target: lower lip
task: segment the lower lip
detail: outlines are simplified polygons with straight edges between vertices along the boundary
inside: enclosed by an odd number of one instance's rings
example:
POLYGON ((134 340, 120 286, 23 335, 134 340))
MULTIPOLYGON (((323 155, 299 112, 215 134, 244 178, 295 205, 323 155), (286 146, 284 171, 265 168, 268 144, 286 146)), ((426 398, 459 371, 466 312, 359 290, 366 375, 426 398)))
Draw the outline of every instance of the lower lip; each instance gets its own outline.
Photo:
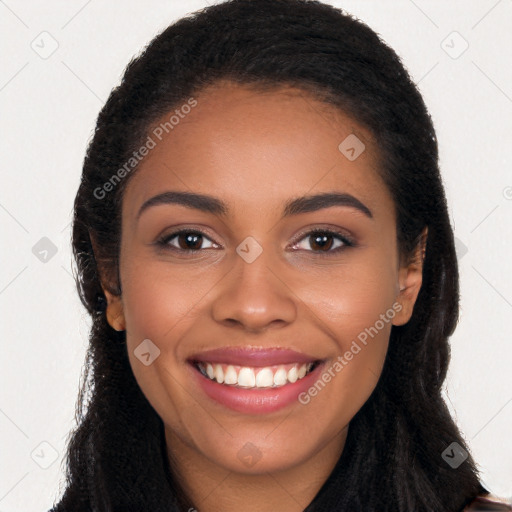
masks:
POLYGON ((294 402, 298 402, 298 396, 310 388, 314 382, 318 379, 324 365, 324 363, 320 363, 314 370, 294 383, 290 383, 278 388, 259 388, 247 389, 221 384, 202 375, 192 363, 190 367, 198 384, 207 396, 218 403, 230 409, 241 413, 250 414, 254 414, 271 413, 282 409, 294 402))

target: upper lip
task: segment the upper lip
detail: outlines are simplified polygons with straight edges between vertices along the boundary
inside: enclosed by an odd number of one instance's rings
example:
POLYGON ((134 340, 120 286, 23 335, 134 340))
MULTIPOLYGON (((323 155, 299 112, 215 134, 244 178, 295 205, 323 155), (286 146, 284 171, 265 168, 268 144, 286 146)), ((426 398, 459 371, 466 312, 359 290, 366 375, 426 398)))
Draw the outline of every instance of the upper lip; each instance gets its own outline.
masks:
POLYGON ((318 361, 318 358, 293 350, 279 347, 266 348, 246 347, 227 347, 210 350, 195 354, 188 359, 192 362, 217 363, 222 363, 240 366, 262 367, 282 364, 297 363, 306 363, 318 361))

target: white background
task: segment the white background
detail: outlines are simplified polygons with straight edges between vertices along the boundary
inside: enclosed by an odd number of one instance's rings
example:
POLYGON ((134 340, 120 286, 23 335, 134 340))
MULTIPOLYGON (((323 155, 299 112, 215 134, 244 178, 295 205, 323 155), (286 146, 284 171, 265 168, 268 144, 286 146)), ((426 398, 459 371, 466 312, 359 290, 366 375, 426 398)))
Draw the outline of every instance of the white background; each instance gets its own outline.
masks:
MULTIPOLYGON (((118 83, 126 65, 155 35, 180 16, 207 5, 206 1, 34 1, 0 0, 0 21, 2 64, 0 71, 1 155, 0 223, 2 230, 0 281, 1 340, 0 435, 1 455, 0 510, 47 511, 59 493, 66 437, 73 424, 74 407, 88 336, 89 321, 77 298, 71 273, 70 228, 72 205, 79 182, 85 149, 94 128, 96 116, 112 88, 118 83), (31 251, 42 237, 50 238, 58 252, 44 264, 31 251), (52 44, 59 47, 46 60, 37 53, 52 50, 52 44)), ((497 495, 512 498, 512 341, 510 331, 512 307, 512 0, 493 0, 348 0, 330 2, 363 20, 397 51, 423 94, 434 121, 440 143, 441 166, 459 250, 462 302, 461 321, 452 340, 452 360, 446 387, 448 402, 480 468, 484 484, 497 495)))

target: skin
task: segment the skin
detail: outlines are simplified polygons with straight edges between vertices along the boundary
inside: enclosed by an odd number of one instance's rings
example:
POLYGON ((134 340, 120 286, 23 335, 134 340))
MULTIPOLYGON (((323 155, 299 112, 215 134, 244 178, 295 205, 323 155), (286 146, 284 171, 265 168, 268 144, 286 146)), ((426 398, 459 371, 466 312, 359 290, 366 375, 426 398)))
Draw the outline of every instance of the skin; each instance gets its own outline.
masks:
MULTIPOLYGON (((396 242, 395 204, 378 173, 378 150, 370 133, 353 119, 297 89, 281 88, 264 92, 222 81, 196 95, 198 105, 147 155, 128 184, 123 198, 120 268, 122 296, 114 296, 104 288, 108 300, 107 319, 114 329, 125 330, 131 365, 141 389, 164 422, 170 462, 186 491, 199 511, 265 510, 302 511, 316 495, 342 453, 350 421, 374 390, 384 363, 391 327, 408 322, 422 281, 421 246, 412 260, 401 263, 396 242), (327 361, 327 368, 348 350, 358 335, 377 321, 395 303, 402 309, 306 406, 297 402, 272 414, 245 415, 220 406, 190 384, 188 357, 204 350, 228 346, 287 347, 327 361), (158 205, 147 209, 137 221, 137 212, 147 199, 169 190, 198 192, 215 196, 228 204, 230 211, 226 218, 175 204, 158 205), (335 206, 280 219, 285 201, 300 196, 332 191, 352 194, 372 211, 372 219, 353 207, 335 206), (160 236, 184 227, 203 231, 205 237, 196 254, 161 249, 154 243, 160 236), (332 253, 342 243, 333 237, 331 249, 318 248, 311 236, 298 237, 303 230, 326 227, 354 237, 356 246, 332 253), (352 132, 365 143, 366 150, 352 162, 337 147, 352 132), (150 339, 161 350, 159 357, 145 367, 133 353, 143 339, 150 339), (248 264, 235 250, 247 236, 253 236, 264 250, 256 260, 248 264), (250 468, 236 456, 248 442, 256 446, 262 457, 250 468)), ((178 238, 173 238, 172 245, 180 247, 178 238)))

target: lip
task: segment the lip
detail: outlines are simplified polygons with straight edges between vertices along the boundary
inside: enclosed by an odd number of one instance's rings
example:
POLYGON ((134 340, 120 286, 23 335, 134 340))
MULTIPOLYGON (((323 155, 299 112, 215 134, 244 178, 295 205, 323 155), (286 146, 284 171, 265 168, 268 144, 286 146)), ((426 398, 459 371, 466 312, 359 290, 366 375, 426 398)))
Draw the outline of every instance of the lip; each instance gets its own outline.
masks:
POLYGON ((207 351, 196 354, 189 358, 189 362, 198 362, 223 363, 240 366, 260 367, 273 366, 281 364, 300 363, 306 363, 318 361, 320 359, 309 355, 289 349, 277 347, 271 348, 248 347, 226 347, 207 351))
POLYGON ((212 400, 215 404, 239 413, 253 415, 269 414, 280 410, 294 403, 299 403, 298 397, 301 393, 305 392, 319 379, 325 365, 325 360, 316 359, 317 365, 311 372, 301 379, 277 388, 257 388, 247 389, 221 384, 202 375, 193 362, 188 365, 192 386, 198 386, 208 398, 212 400))

